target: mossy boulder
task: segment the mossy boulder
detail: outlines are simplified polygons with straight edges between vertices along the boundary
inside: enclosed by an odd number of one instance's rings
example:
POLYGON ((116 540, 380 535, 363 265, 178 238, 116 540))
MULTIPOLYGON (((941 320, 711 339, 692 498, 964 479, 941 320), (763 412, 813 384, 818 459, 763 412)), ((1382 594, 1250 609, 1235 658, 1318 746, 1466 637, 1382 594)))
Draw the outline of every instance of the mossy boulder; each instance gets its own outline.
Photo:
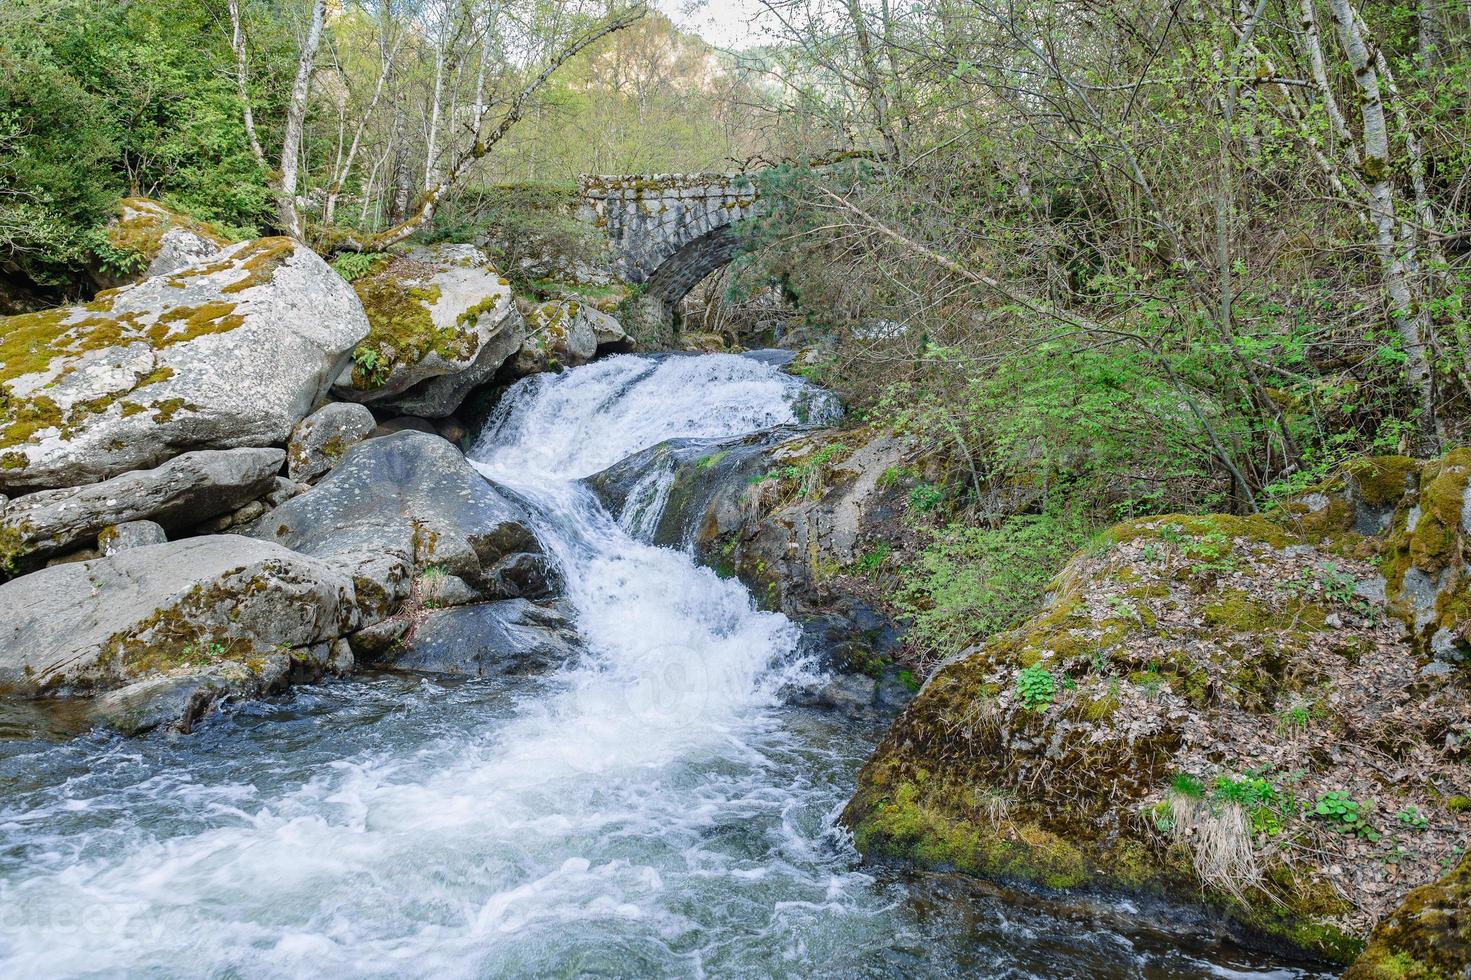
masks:
POLYGON ((92 275, 100 288, 115 288, 130 282, 172 273, 192 264, 213 260, 231 241, 223 232, 209 224, 174 210, 150 198, 130 197, 119 201, 114 216, 104 229, 106 239, 115 251, 127 257, 131 268, 126 272, 98 270, 92 275))
POLYGON ((1363 953, 1345 974, 1345 980, 1462 980, 1471 977, 1471 854, 1467 854, 1443 879, 1412 890, 1394 911, 1384 918, 1374 930, 1363 953))
POLYGON ((527 333, 524 343, 512 362, 513 373, 522 376, 551 368, 570 367, 588 363, 603 349, 625 349, 629 339, 617 319, 579 299, 565 299, 530 304, 525 314, 527 333))
POLYGON ((267 238, 230 246, 212 261, 101 294, 90 303, 0 319, 0 493, 13 494, 88 483, 157 464, 188 450, 267 445, 284 442, 294 425, 319 403, 369 325, 351 288, 315 252, 286 238, 267 238))
POLYGON ((0 689, 11 695, 95 695, 159 675, 212 669, 229 662, 254 672, 264 659, 281 653, 294 658, 333 642, 360 625, 352 577, 334 566, 269 543, 231 535, 201 537, 121 551, 109 557, 51 567, 0 585, 0 689))
POLYGON ((1249 930, 1344 963, 1356 955, 1372 926, 1412 888, 1434 879, 1471 834, 1471 816, 1450 805, 1466 778, 1468 690, 1453 678, 1420 676, 1420 657, 1374 595, 1375 565, 1325 552, 1265 518, 1172 515, 1116 525, 1054 578, 1046 608, 1019 628, 996 635, 937 671, 896 722, 863 770, 843 817, 863 854, 1052 888, 1088 887, 1153 892, 1213 906, 1249 930))
POLYGON ((1380 563, 1393 609, 1410 624, 1416 645, 1453 667, 1471 663, 1471 448, 1458 448, 1417 468, 1407 492, 1401 494, 1380 545, 1380 563))
POLYGON ((336 381, 335 394, 346 400, 393 408, 405 414, 435 418, 450 415, 474 386, 486 382, 522 345, 526 327, 512 300, 512 289, 475 245, 443 244, 415 248, 387 259, 376 270, 352 283, 369 321, 370 331, 353 352, 353 362, 336 381))

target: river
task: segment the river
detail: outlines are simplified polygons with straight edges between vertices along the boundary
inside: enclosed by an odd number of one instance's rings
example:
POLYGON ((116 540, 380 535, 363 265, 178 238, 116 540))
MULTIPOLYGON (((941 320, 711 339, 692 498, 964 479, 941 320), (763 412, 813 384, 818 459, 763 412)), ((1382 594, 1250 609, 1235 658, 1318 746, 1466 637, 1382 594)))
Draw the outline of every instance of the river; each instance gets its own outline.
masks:
POLYGON ((1044 900, 940 876, 863 867, 835 819, 880 731, 877 720, 795 706, 788 693, 820 682, 816 667, 802 658, 798 625, 757 607, 743 586, 700 567, 683 551, 649 545, 605 510, 580 480, 670 437, 721 439, 791 424, 825 402, 803 383, 756 359, 726 355, 650 358, 628 355, 521 382, 507 394, 469 455, 481 471, 531 503, 544 547, 561 562, 584 653, 548 675, 467 682, 378 671, 240 707, 187 736, 12 738, 0 744, 0 974, 6 977, 547 976, 1299 977, 1315 972, 1202 938, 1186 918, 1171 932, 1144 925, 1157 915, 1113 899, 1044 900))

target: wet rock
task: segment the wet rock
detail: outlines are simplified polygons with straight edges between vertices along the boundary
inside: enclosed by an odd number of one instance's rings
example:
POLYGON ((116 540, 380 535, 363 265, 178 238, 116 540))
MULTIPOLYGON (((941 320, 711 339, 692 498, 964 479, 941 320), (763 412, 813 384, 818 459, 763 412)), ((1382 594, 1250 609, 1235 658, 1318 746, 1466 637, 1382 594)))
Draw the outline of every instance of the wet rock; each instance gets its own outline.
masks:
POLYGON ((226 661, 247 663, 277 652, 303 649, 335 640, 358 627, 354 588, 348 574, 326 563, 267 542, 225 534, 124 550, 108 557, 41 570, 0 586, 0 685, 14 693, 99 692, 181 668, 208 668, 226 661))
POLYGON ((485 598, 500 598, 497 574, 503 562, 523 553, 540 553, 541 547, 529 529, 529 513, 521 502, 483 477, 454 446, 439 437, 416 432, 401 432, 357 444, 316 488, 279 506, 247 531, 254 538, 276 542, 297 552, 322 558, 391 555, 407 563, 418 575, 429 569, 466 580, 485 598))
POLYGON ((406 414, 436 418, 452 414, 472 388, 487 381, 521 347, 526 327, 514 304, 509 284, 489 265, 486 256, 473 245, 441 244, 416 248, 353 283, 373 331, 358 349, 353 366, 338 377, 334 391, 339 398, 395 409, 406 414))
POLYGON ((183 668, 160 676, 150 677, 99 696, 92 703, 89 714, 93 721, 127 735, 139 735, 161 727, 188 734, 211 708, 223 701, 248 699, 283 690, 288 684, 290 660, 285 654, 274 654, 252 664, 229 662, 198 668, 183 668))
POLYGON ((96 483, 74 488, 42 491, 15 498, 0 515, 0 538, 7 540, 12 564, 34 564, 36 560, 72 550, 80 543, 93 541, 108 526, 148 520, 168 531, 180 531, 240 507, 272 490, 285 453, 278 449, 241 448, 226 450, 204 450, 182 454, 155 468, 130 472, 96 483))
POLYGON ((428 612, 407 641, 390 655, 386 664, 397 669, 475 677, 531 673, 555 668, 577 652, 577 636, 568 617, 555 607, 536 605, 520 598, 428 612))
POLYGON ((814 590, 828 569, 850 567, 861 557, 861 547, 871 528, 897 519, 904 506, 903 488, 882 478, 902 465, 908 451, 903 442, 885 433, 870 436, 857 432, 819 435, 792 440, 773 449, 762 464, 762 470, 778 476, 742 485, 739 496, 715 496, 703 519, 697 542, 701 555, 720 556, 759 595, 791 615, 822 605, 814 590))
POLYGON ((304 419, 294 428, 287 446, 287 475, 292 481, 307 482, 315 480, 336 465, 349 448, 370 435, 378 425, 371 412, 363 405, 352 403, 330 403, 304 419))
POLYGON ((127 522, 106 528, 98 536, 98 549, 102 557, 109 557, 122 551, 167 542, 167 534, 164 528, 153 521, 141 520, 127 522))
POLYGON ((7 405, 0 431, 0 492, 10 494, 81 485, 159 464, 183 452, 284 443, 296 423, 318 404, 368 327, 352 289, 315 252, 286 238, 267 238, 229 246, 214 260, 102 294, 90 303, 0 319, 0 381, 7 405))

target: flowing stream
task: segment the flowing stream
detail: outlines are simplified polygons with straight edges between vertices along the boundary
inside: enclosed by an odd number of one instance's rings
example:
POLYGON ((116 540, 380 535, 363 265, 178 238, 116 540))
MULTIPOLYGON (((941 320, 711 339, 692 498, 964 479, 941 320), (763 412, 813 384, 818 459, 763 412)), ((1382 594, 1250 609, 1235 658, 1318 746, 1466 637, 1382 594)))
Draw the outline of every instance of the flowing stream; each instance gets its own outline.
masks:
POLYGON ((821 414, 825 401, 802 383, 753 358, 716 356, 612 358, 512 388, 470 455, 480 470, 528 499, 539 517, 538 536, 562 564, 585 653, 551 675, 466 682, 379 672, 242 707, 185 736, 122 739, 97 732, 59 742, 17 737, 0 744, 0 977, 550 976, 902 976, 1291 977, 1316 975, 1297 965, 1192 938, 1192 928, 1159 933, 1133 907, 1106 900, 1046 902, 944 876, 863 868, 835 820, 881 723, 785 704, 782 692, 819 681, 799 652, 799 628, 781 615, 758 610, 744 587, 697 566, 688 554, 639 541, 644 519, 623 527, 579 481, 669 437, 731 438, 821 414))

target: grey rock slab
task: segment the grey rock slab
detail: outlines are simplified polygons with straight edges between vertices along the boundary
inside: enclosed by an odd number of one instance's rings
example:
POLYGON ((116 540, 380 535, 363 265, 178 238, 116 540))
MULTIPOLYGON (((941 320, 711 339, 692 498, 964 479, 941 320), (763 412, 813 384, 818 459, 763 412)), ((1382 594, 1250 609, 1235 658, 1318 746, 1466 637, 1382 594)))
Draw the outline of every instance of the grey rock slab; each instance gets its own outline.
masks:
POLYGON ((72 488, 42 491, 16 498, 0 514, 0 532, 9 532, 20 544, 28 560, 64 553, 83 542, 90 544, 106 526, 149 520, 170 532, 188 528, 241 507, 272 490, 285 456, 283 450, 268 448, 241 448, 225 450, 204 450, 182 454, 153 469, 132 471, 98 483, 72 488))
POLYGON ((123 551, 109 557, 43 569, 0 586, 0 689, 23 694, 100 691, 184 666, 207 666, 216 661, 250 659, 272 652, 330 642, 359 626, 352 579, 341 569, 270 543, 234 535, 199 537, 123 551))
POLYGON ((482 476, 455 447, 438 436, 406 431, 358 443, 316 488, 279 506, 251 527, 246 533, 316 557, 392 555, 421 572, 431 566, 469 582, 485 597, 493 597, 494 576, 499 563, 512 555, 542 550, 529 528, 530 515, 524 504, 482 476))
POLYGON ((371 434, 378 425, 371 411, 361 404, 337 402, 326 405, 301 421, 293 430, 287 448, 288 477, 293 481, 311 481, 326 473, 339 461, 348 449, 371 434))
POLYGON ((139 520, 122 523, 105 529, 99 535, 98 545, 101 557, 108 557, 122 551, 157 544, 167 543, 168 538, 165 529, 154 521, 139 520))

